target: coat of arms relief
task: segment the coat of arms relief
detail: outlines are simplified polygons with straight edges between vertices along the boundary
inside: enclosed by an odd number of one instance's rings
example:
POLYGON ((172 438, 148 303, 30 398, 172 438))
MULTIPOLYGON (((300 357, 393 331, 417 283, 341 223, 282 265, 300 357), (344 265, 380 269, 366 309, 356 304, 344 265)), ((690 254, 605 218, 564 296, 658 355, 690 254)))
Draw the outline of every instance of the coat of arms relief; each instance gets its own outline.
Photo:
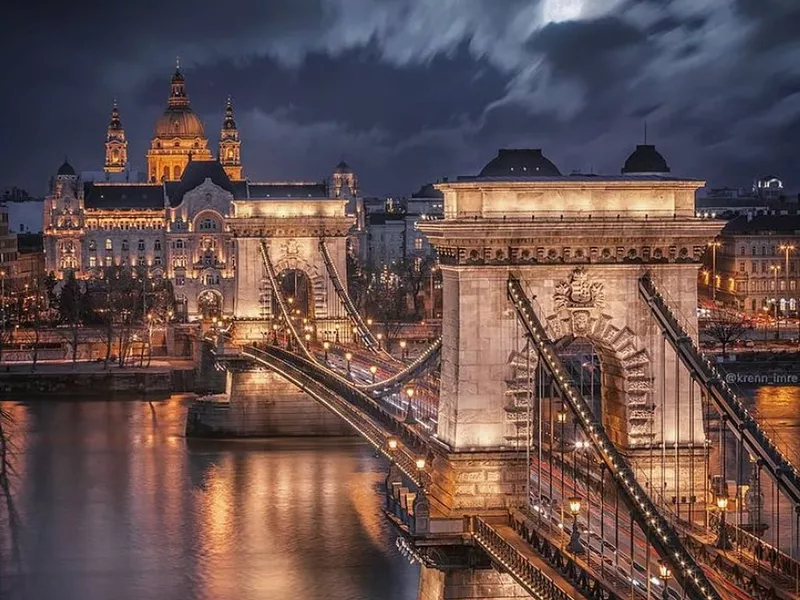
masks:
POLYGON ((592 320, 592 310, 601 309, 605 306, 605 294, 604 283, 592 280, 584 267, 578 267, 572 271, 567 279, 556 282, 553 300, 554 311, 557 315, 549 319, 550 328, 556 339, 570 332, 574 335, 585 335, 591 326, 592 320))
POLYGON ((556 283, 554 297, 554 310, 559 311, 566 309, 580 309, 603 308, 605 304, 605 292, 603 283, 591 280, 585 268, 579 267, 574 269, 567 280, 562 280, 556 283))

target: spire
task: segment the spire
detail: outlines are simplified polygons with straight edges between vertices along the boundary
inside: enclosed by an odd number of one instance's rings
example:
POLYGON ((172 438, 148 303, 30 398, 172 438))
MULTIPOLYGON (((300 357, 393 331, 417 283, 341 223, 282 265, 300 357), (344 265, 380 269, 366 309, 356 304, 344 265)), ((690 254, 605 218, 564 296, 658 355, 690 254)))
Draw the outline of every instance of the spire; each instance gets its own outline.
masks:
POLYGON ((239 134, 234 117, 232 98, 228 96, 226 104, 220 138, 219 149, 219 160, 229 177, 234 180, 242 179, 242 170, 240 153, 241 145, 239 134))
POLYGON ((225 109, 225 115, 223 123, 223 131, 228 130, 236 130, 236 125, 233 114, 233 108, 232 99, 230 95, 227 97, 227 101, 225 109))
POLYGON ((105 146, 105 161, 104 170, 108 173, 116 173, 124 171, 127 166, 127 143, 116 99, 113 100, 110 120, 108 125, 105 146))
POLYGON ((176 59, 176 68, 171 80, 171 89, 168 103, 170 107, 187 106, 189 105, 189 101, 185 87, 185 78, 180 69, 180 65, 179 60, 176 59))

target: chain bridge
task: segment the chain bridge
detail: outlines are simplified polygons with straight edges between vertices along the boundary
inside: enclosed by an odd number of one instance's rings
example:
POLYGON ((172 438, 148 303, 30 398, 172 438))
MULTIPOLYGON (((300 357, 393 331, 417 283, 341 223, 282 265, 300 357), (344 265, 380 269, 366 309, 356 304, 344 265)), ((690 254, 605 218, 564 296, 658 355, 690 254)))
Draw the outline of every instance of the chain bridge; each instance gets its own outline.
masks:
MULTIPOLYGON (((468 177, 436 185, 444 193, 445 219, 419 224, 438 250, 443 277, 442 335, 410 358, 390 354, 370 321, 358 313, 343 278, 345 229, 337 213, 305 217, 303 233, 275 223, 268 228, 245 218, 232 227, 249 254, 238 261, 249 274, 246 308, 228 331, 210 331, 218 363, 229 370, 228 378, 259 370, 286 383, 369 442, 387 463, 385 513, 397 529, 399 551, 421 565, 420 600, 491 598, 724 599, 799 598, 800 477, 795 467, 800 459, 747 408, 745 398, 698 349, 696 280, 702 254, 723 223, 695 215, 694 193, 704 182, 659 176, 619 177, 468 177), (308 268, 305 305, 299 309, 297 286, 288 296, 282 271, 308 268), (266 313, 254 318, 254 303, 260 293, 266 313)), ((209 400, 200 400, 187 426, 197 431, 209 400)))

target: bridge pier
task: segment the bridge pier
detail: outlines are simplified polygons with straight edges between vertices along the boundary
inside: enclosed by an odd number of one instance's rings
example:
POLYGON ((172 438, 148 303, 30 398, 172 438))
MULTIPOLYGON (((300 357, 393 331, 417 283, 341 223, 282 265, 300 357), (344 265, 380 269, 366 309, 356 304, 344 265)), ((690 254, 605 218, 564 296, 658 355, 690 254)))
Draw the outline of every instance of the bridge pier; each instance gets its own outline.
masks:
POLYGON ((190 406, 186 430, 188 436, 201 437, 326 437, 353 435, 353 431, 337 416, 280 375, 265 369, 231 370, 227 373, 225 394, 197 401, 190 406))
POLYGON ((532 597, 506 573, 502 573, 490 568, 478 569, 439 570, 421 565, 418 600, 511 600, 532 597))

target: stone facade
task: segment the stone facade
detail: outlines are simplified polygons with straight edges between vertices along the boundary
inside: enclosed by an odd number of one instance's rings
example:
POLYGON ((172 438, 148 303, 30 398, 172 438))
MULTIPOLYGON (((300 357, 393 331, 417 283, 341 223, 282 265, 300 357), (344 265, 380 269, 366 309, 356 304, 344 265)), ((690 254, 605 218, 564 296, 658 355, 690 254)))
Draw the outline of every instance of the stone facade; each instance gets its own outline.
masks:
POLYGON ((502 600, 518 600, 522 598, 533 598, 520 586, 514 581, 510 575, 491 569, 470 569, 442 571, 424 566, 421 567, 418 600, 479 600, 483 599, 502 600))
POLYGON ((278 374, 262 369, 241 372, 233 371, 227 373, 226 394, 191 404, 187 425, 187 435, 230 437, 310 437, 351 436, 355 433, 337 416, 278 374))
POLYGON ((442 365, 438 437, 455 452, 496 451, 509 447, 505 428, 507 396, 512 362, 525 343, 506 292, 510 273, 520 278, 552 340, 580 338, 590 341, 600 359, 602 376, 602 421, 612 441, 625 452, 659 445, 702 446, 704 438, 699 390, 690 391, 690 380, 638 291, 638 279, 648 271, 671 296, 676 306, 696 331, 696 278, 707 241, 715 237, 722 223, 695 217, 693 197, 701 182, 662 178, 564 178, 465 179, 436 186, 445 193, 445 219, 418 225, 437 247, 442 262, 444 299, 442 365))

